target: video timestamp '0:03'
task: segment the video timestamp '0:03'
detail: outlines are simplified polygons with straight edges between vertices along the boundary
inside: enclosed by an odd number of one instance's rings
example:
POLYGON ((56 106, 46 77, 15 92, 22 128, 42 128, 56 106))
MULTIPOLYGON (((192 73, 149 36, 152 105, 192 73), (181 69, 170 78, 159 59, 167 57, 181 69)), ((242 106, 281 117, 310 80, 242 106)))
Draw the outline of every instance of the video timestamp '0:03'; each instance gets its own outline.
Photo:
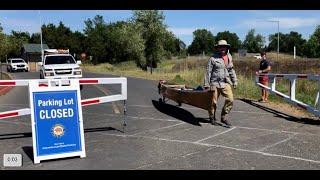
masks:
POLYGON ((7 157, 7 162, 18 162, 18 160, 19 162, 18 157, 7 157))
POLYGON ((3 163, 5 167, 12 166, 22 166, 22 155, 20 154, 4 154, 3 161, 3 163))

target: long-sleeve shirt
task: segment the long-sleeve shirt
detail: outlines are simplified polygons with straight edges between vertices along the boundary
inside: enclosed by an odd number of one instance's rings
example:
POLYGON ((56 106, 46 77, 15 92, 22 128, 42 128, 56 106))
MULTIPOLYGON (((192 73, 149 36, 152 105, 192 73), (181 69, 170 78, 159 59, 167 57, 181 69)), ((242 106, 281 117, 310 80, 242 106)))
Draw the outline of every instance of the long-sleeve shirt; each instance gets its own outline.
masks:
POLYGON ((224 62, 224 61, 220 54, 214 54, 208 61, 207 68, 206 66, 205 82, 205 86, 209 86, 211 85, 215 86, 219 88, 224 88, 227 83, 231 85, 237 84, 237 78, 234 68, 233 70, 233 65, 232 58, 231 54, 227 54, 228 56, 229 62, 226 66, 224 62))

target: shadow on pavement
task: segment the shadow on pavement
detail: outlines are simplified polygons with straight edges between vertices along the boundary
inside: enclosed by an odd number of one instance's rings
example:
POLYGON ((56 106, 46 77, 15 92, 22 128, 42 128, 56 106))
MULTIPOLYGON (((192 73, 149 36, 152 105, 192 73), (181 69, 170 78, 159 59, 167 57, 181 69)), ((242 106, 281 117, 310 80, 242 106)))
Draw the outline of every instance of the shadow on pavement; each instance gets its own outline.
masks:
POLYGON ((170 104, 159 103, 159 101, 152 100, 152 103, 155 108, 159 111, 163 113, 168 115, 185 122, 193 125, 200 126, 201 126, 200 122, 203 123, 208 123, 210 122, 206 119, 202 118, 196 118, 193 114, 186 110, 170 104))
POLYGON ((257 103, 251 100, 245 99, 238 99, 250 105, 251 105, 263 110, 271 113, 275 115, 275 117, 277 117, 285 119, 289 121, 305 124, 314 125, 320 125, 320 121, 308 118, 298 118, 287 114, 270 108, 260 105, 257 103))
MULTIPOLYGON (((32 137, 32 133, 30 132, 23 132, 25 133, 20 133, 4 134, 0 134, 0 140, 4 140, 13 139, 23 138, 32 137)), ((84 133, 93 132, 110 131, 114 131, 112 130, 118 131, 122 133, 124 133, 123 131, 116 129, 112 127, 100 127, 96 128, 88 128, 84 129, 84 133)))
MULTIPOLYGON (((24 152, 33 163, 34 160, 33 151, 33 147, 31 146, 26 146, 22 147, 22 148, 24 152)), ((68 157, 55 159, 43 160, 42 159, 41 163, 46 162, 60 161, 68 159, 77 159, 80 157, 78 156, 71 156, 73 157, 68 157)))
POLYGON ((21 138, 32 137, 32 133, 30 132, 23 132, 25 133, 20 133, 4 134, 0 134, 0 140, 15 139, 21 138))
POLYGON ((33 149, 32 146, 26 146, 22 147, 22 148, 25 153, 29 158, 31 161, 34 161, 33 153, 33 149))
POLYGON ((118 131, 122 133, 124 132, 122 131, 112 127, 99 127, 97 128, 88 128, 84 129, 84 131, 85 133, 92 132, 108 131, 114 131, 112 130, 118 131))

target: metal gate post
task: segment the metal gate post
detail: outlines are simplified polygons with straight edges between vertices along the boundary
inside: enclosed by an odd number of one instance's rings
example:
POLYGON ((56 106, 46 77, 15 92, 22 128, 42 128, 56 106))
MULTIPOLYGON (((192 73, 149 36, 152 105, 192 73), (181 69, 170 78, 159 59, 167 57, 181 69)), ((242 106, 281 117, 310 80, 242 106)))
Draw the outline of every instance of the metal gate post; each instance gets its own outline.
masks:
MULTIPOLYGON (((315 101, 315 106, 317 109, 320 110, 320 87, 319 88, 318 92, 317 92, 316 101, 315 101)), ((320 86, 320 85, 319 85, 320 86)))
POLYGON ((125 128, 127 124, 126 123, 126 117, 127 107, 126 100, 124 100, 123 103, 123 125, 122 123, 123 127, 123 132, 125 132, 125 128))
POLYGON ((294 77, 295 78, 290 78, 290 99, 292 100, 296 100, 295 97, 296 83, 296 78, 294 77))
POLYGON ((271 81, 271 90, 273 91, 277 90, 275 89, 276 83, 276 76, 270 76, 271 80, 270 83, 271 81))

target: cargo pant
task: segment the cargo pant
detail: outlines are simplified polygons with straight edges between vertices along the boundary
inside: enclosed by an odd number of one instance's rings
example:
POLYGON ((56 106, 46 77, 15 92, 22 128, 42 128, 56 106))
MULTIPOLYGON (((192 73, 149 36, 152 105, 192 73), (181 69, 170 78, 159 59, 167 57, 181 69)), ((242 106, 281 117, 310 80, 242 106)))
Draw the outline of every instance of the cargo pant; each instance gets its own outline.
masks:
POLYGON ((211 106, 208 111, 209 115, 209 117, 215 117, 215 113, 217 108, 217 102, 220 95, 221 94, 224 98, 225 96, 225 103, 222 109, 221 116, 221 117, 225 116, 230 113, 231 110, 233 106, 233 94, 232 89, 230 84, 225 84, 227 85, 223 88, 214 87, 210 87, 210 91, 211 89, 213 93, 214 93, 211 106))

